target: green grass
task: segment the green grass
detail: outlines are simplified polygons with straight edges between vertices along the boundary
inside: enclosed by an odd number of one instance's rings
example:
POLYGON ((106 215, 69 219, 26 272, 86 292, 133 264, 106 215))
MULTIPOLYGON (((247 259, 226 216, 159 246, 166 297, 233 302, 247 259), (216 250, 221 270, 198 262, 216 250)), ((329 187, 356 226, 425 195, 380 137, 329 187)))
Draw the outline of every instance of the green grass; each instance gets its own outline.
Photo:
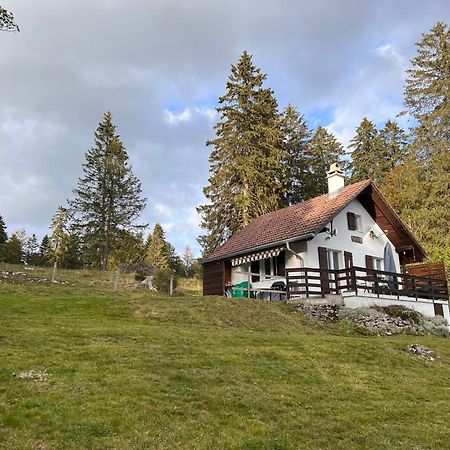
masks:
POLYGON ((112 275, 63 271, 58 278, 70 280, 68 285, 0 284, 0 448, 15 449, 175 449, 433 449, 448 448, 448 425, 450 418, 450 340, 436 337, 367 337, 358 335, 355 328, 339 324, 321 325, 312 323, 289 306, 250 300, 195 296, 196 284, 184 286, 184 296, 171 298, 132 289, 112 293, 112 275), (434 362, 424 361, 406 352, 406 345, 417 342, 431 347, 440 358, 434 362), (49 381, 20 380, 17 374, 32 369, 49 373, 49 381))

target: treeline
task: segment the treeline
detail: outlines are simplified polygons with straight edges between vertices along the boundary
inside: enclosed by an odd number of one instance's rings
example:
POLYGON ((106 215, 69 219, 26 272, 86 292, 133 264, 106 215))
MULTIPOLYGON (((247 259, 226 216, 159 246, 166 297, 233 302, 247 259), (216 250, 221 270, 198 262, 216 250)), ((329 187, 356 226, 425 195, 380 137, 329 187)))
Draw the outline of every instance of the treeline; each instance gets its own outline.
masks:
POLYGON ((264 85, 266 77, 253 63, 251 55, 244 51, 237 64, 232 66, 225 93, 219 100, 220 121, 215 125, 216 137, 206 143, 211 147, 209 184, 203 189, 208 203, 199 207, 205 234, 198 239, 206 255, 256 217, 279 208, 311 198, 326 192, 326 172, 332 163, 341 161, 351 183, 370 177, 376 182, 402 218, 424 244, 432 259, 443 259, 450 265, 450 32, 448 24, 439 22, 416 44, 418 51, 407 74, 404 90, 405 111, 399 111, 399 115, 407 114, 411 123, 410 130, 403 130, 393 117, 379 128, 367 118, 362 118, 346 153, 336 137, 323 127, 311 130, 302 113, 291 105, 280 111, 273 91, 264 85))
MULTIPOLYGON (((79 269, 83 267, 99 267, 89 259, 89 253, 84 252, 81 238, 75 234, 73 230, 67 231, 61 251, 56 247, 54 233, 44 236, 40 242, 35 234, 28 235, 24 229, 17 230, 8 236, 5 222, 0 215, 0 262, 15 264, 24 264, 30 266, 52 266, 57 260, 59 268, 74 269, 79 269)), ((150 274, 159 269, 167 269, 175 275, 187 277, 199 276, 202 266, 194 255, 190 246, 186 245, 182 255, 177 254, 174 247, 167 241, 164 230, 158 222, 151 233, 144 239, 144 233, 137 233, 132 240, 126 241, 131 247, 127 249, 127 258, 120 263, 123 269, 136 268, 136 271, 150 274)), ((52 222, 52 232, 59 232, 58 228, 53 228, 56 222, 52 222)), ((114 269, 118 268, 117 261, 111 265, 114 269)), ((125 241, 122 245, 126 245, 125 241)))
POLYGON ((8 238, 4 221, 0 217, 0 261, 18 264, 23 263, 31 265, 54 265, 54 275, 58 267, 71 268, 90 267, 99 268, 104 271, 111 269, 125 270, 139 262, 140 271, 149 275, 158 270, 164 270, 167 275, 176 274, 190 277, 199 271, 199 264, 195 259, 189 246, 186 246, 182 256, 177 255, 173 246, 166 240, 164 231, 160 224, 156 224, 154 229, 145 240, 144 231, 148 224, 138 223, 138 219, 146 204, 146 199, 142 196, 141 183, 134 174, 130 165, 128 155, 112 121, 111 112, 106 112, 95 133, 94 145, 86 152, 82 175, 73 191, 74 197, 64 206, 58 207, 51 221, 51 234, 44 236, 39 245, 36 235, 27 238, 24 230, 15 231, 8 238))

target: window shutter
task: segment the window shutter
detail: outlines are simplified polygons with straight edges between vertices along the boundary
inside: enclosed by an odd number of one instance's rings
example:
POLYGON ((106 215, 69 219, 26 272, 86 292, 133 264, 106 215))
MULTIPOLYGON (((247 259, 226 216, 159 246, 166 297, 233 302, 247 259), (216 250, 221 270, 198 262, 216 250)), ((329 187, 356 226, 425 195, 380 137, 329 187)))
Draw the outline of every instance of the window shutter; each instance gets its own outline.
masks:
POLYGON ((368 273, 372 274, 373 272, 374 265, 373 264, 373 257, 369 255, 366 255, 365 258, 367 273, 370 274, 368 273))
POLYGON ((347 212, 347 216, 348 228, 350 230, 355 230, 357 229, 357 225, 356 216, 355 214, 351 212, 347 212))
POLYGON ((353 267, 353 256, 351 252, 344 251, 344 254, 345 268, 349 268, 353 267))
MULTIPOLYGON (((321 284, 321 288, 322 294, 329 294, 330 292, 330 288, 328 280, 329 280, 329 272, 324 270, 320 272, 321 284)), ((323 247, 318 247, 319 268, 322 269, 328 269, 327 249, 323 247)))
POLYGON ((323 269, 327 269, 328 268, 328 264, 327 251, 325 247, 318 247, 319 267, 319 268, 323 269))

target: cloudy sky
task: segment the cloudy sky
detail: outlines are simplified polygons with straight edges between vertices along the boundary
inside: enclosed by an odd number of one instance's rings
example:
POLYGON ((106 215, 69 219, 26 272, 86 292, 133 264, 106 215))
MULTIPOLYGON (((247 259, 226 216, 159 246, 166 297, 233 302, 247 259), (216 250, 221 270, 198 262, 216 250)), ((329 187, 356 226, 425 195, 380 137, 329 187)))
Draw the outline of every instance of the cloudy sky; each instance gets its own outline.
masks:
POLYGON ((204 142, 213 136, 217 98, 223 94, 230 68, 245 48, 253 55, 255 64, 268 74, 267 85, 274 90, 281 109, 290 102, 306 115, 311 127, 324 125, 346 145, 364 115, 379 124, 394 117, 402 108, 402 91, 404 72, 415 53, 414 43, 439 20, 450 21, 450 4, 449 0, 339 0, 276 0, 221 0, 77 0, 11 0, 1 2, 2 6, 13 12, 22 32, 0 34, 0 210, 10 233, 21 226, 41 238, 48 230, 49 222, 57 206, 65 203, 80 176, 84 154, 93 143, 93 133, 105 111, 110 110, 148 200, 144 218, 152 226, 159 221, 166 230, 168 238, 180 252, 189 243, 199 255, 196 237, 201 233, 195 207, 203 202, 202 187, 207 183, 209 150, 204 142))

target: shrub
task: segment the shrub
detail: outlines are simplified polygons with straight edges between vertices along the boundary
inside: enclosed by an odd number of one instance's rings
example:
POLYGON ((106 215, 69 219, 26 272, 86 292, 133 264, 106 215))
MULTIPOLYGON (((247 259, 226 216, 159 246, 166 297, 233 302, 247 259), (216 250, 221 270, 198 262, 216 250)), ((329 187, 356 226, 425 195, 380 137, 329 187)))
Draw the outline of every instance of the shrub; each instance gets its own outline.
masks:
POLYGON ((380 318, 385 315, 381 312, 371 308, 342 308, 337 315, 340 320, 345 320, 353 322, 358 322, 356 321, 371 318, 380 318))
POLYGON ((409 321, 413 323, 418 324, 423 321, 423 315, 416 311, 406 307, 402 305, 390 305, 380 308, 380 309, 387 314, 392 317, 397 317, 403 319, 401 320, 409 321))
POLYGON ((154 275, 153 285, 157 288, 158 292, 162 292, 169 293, 170 289, 170 280, 173 275, 173 289, 175 289, 177 285, 177 278, 175 275, 174 271, 168 268, 163 269, 157 269, 154 275))
POLYGON ((438 315, 435 316, 428 319, 430 321, 436 325, 439 326, 443 325, 447 326, 448 324, 448 322, 446 318, 442 316, 438 315))
POLYGON ((450 333, 447 326, 445 325, 438 325, 433 321, 434 317, 432 318, 426 318, 421 325, 424 330, 429 333, 435 335, 443 337, 450 337, 450 333))

